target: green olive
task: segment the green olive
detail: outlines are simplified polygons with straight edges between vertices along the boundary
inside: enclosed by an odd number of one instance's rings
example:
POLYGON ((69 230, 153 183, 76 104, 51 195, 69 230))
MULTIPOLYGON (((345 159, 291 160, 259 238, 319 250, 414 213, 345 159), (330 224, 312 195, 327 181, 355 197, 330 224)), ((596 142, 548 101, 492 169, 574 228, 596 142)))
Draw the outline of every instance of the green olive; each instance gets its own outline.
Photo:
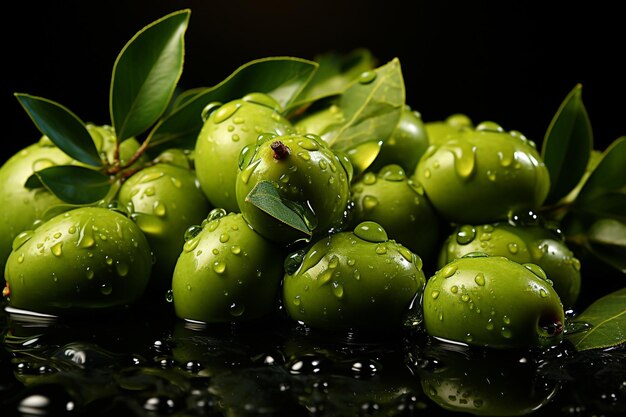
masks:
POLYGON ((152 256, 147 240, 135 223, 119 212, 97 207, 84 207, 68 211, 52 218, 33 231, 26 231, 19 234, 13 243, 13 249, 8 259, 5 270, 6 287, 5 294, 9 299, 9 305, 15 308, 51 314, 68 314, 122 307, 130 304, 141 298, 148 283, 152 265, 152 256))
POLYGON ((507 258, 474 253, 452 261, 439 270, 427 281, 423 302, 425 328, 428 334, 435 337, 458 342, 497 348, 511 348, 535 346, 543 347, 559 344, 563 335, 564 311, 558 295, 541 268, 533 264, 519 264, 507 258))
MULTIPOLYGON (((35 172, 51 166, 60 165, 79 164, 75 160, 56 147, 48 137, 43 136, 38 142, 27 147, 16 153, 0 167, 0 205, 2 209, 0 215, 0 267, 3 267, 10 252, 13 239, 21 232, 32 228, 35 223, 42 220, 48 208, 65 203, 44 188, 29 189, 24 186, 27 179, 35 172)), ((101 126, 87 125, 88 130, 98 150, 105 154, 110 161, 112 161, 115 144, 115 137, 110 126, 101 126)), ((122 142, 119 155, 123 162, 134 154, 139 145, 135 139, 130 139, 122 142)))
POLYGON ((212 206, 223 208, 229 212, 239 212, 235 194, 235 187, 239 154, 246 145, 254 144, 261 133, 268 133, 285 134, 291 132, 293 128, 291 123, 281 115, 281 107, 274 99, 267 95, 259 93, 251 93, 240 99, 234 100, 222 105, 215 103, 210 104, 205 111, 205 121, 196 143, 195 150, 195 169, 202 189, 212 206))
POLYGON ((445 241, 439 256, 439 267, 443 267, 447 263, 468 253, 481 251, 494 256, 504 256, 520 264, 533 263, 542 268, 553 285, 561 300, 566 308, 572 307, 578 298, 581 285, 581 266, 580 262, 557 233, 542 226, 514 226, 507 223, 476 225, 465 225, 458 227, 445 241))
POLYGON ((472 121, 467 115, 460 113, 456 113, 449 116, 444 121, 430 121, 425 123, 425 128, 427 136, 431 145, 438 145, 444 142, 449 134, 455 134, 464 129, 471 129, 474 127, 472 121))
POLYGON ((231 213, 227 215, 224 209, 213 209, 202 227, 192 227, 187 235, 187 239, 177 261, 172 280, 172 293, 176 314, 183 319, 211 323, 233 322, 257 319, 267 315, 275 308, 279 293, 280 283, 283 273, 282 254, 276 246, 262 237, 250 228, 240 213, 231 213))
POLYGON ((475 130, 467 129, 448 136, 445 142, 430 147, 418 164, 415 175, 423 186, 429 199, 438 212, 450 222, 459 224, 468 223, 485 223, 506 219, 509 212, 537 209, 544 201, 549 190, 550 182, 548 171, 533 143, 518 132, 504 132, 500 126, 491 122, 482 122, 475 130))
POLYGON ((302 237, 302 234, 254 205, 246 197, 261 181, 268 181, 274 184, 283 199, 302 207, 304 219, 315 235, 322 235, 333 229, 340 227, 345 220, 345 213, 349 199, 349 185, 351 174, 349 162, 338 156, 315 134, 305 135, 262 135, 256 145, 245 148, 242 152, 240 170, 237 178, 236 191, 239 208, 247 221, 258 233, 271 240, 282 243, 290 243, 302 237))
POLYGON ((384 167, 376 174, 368 172, 352 185, 352 198, 354 202, 354 207, 350 214, 351 224, 356 225, 367 219, 379 223, 385 230, 390 238, 395 240, 420 256, 423 260, 430 259, 439 243, 439 219, 427 198, 421 185, 413 179, 407 178, 403 169, 398 165, 392 164, 384 167))
POLYGON ((210 210, 210 206, 205 196, 196 184, 196 176, 192 170, 165 163, 157 163, 134 174, 123 183, 119 192, 119 203, 131 213, 131 217, 145 234, 155 257, 155 265, 153 269, 154 278, 150 289, 163 292, 169 288, 173 271, 183 246, 185 232, 190 226, 200 223, 207 215, 210 210))
POLYGON ((462 349, 456 345, 453 349, 435 345, 421 354, 420 361, 426 360, 437 364, 435 369, 418 369, 424 392, 429 398, 446 410, 468 413, 479 416, 518 416, 531 414, 548 403, 558 391, 560 385, 554 380, 538 377, 538 364, 514 351, 462 349))
POLYGON ((385 166, 391 164, 396 164, 401 166, 406 172, 413 173, 419 160, 429 146, 429 141, 423 121, 419 112, 413 110, 405 104, 399 121, 390 137, 384 141, 379 153, 369 170, 376 172, 381 170, 385 166))
POLYGON ((291 318, 314 328, 332 331, 354 331, 359 332, 394 331, 400 329, 406 314, 414 300, 421 295, 425 280, 421 259, 407 248, 388 238, 383 228, 375 222, 362 222, 351 232, 339 232, 317 241, 304 253, 296 253, 288 258, 283 286, 283 303, 286 311, 291 318))

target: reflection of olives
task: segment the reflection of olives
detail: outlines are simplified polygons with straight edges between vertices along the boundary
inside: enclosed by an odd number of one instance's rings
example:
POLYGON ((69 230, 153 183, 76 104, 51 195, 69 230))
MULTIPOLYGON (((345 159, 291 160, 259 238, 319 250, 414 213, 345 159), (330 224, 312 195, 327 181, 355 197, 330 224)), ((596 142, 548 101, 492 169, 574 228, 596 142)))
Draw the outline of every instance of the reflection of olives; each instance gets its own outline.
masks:
POLYGON ((103 208, 84 207, 71 210, 49 220, 33 231, 24 232, 16 237, 5 271, 10 305, 16 308, 54 314, 61 313, 73 313, 88 310, 98 310, 132 304, 142 296, 149 279, 152 263, 152 255, 145 237, 135 223, 122 214, 103 208))
POLYGON ((533 346, 548 346, 558 344, 563 336, 564 311, 558 296, 542 269, 533 264, 521 265, 504 257, 488 256, 474 253, 450 262, 440 269, 427 282, 423 301, 424 321, 427 332, 432 336, 454 341, 483 346, 502 348, 533 346))
POLYGON ((580 263, 562 239, 555 232, 540 226, 515 226, 505 223, 496 223, 477 226, 465 225, 458 227, 447 239, 442 248, 439 259, 439 267, 443 267, 446 263, 472 252, 483 252, 495 256, 504 256, 520 264, 533 263, 541 267, 552 282, 555 289, 565 307, 571 307, 578 298, 581 284, 580 263))
POLYGON ((474 129, 466 129, 448 136, 446 141, 430 147, 420 160, 415 175, 423 186, 429 199, 437 211, 451 223, 482 223, 496 221, 507 218, 508 213, 537 208, 543 203, 549 190, 550 181, 547 169, 533 143, 518 132, 512 131, 507 133, 499 126, 491 122, 483 122, 474 129))
POLYGON ((280 114, 280 106, 272 97, 258 93, 251 93, 240 99, 234 100, 220 106, 220 103, 214 103, 214 109, 206 119, 197 140, 195 148, 195 169, 202 189, 213 206, 223 208, 229 212, 238 212, 235 190, 239 153, 246 145, 254 144, 259 134, 266 132, 280 134, 289 133, 292 129, 291 123, 280 114))
POLYGON ((536 362, 519 355, 517 351, 497 351, 493 350, 479 351, 457 347, 449 349, 435 345, 427 350, 425 358, 420 355, 420 361, 436 362, 435 369, 417 369, 417 373, 421 376, 424 393, 440 406, 448 410, 469 413, 480 416, 517 416, 529 414, 547 404, 555 394, 558 388, 558 383, 539 377, 536 362))
POLYGON ((191 233, 184 245, 173 274, 172 289, 176 314, 181 318, 191 320, 210 323, 231 322, 256 319, 269 314, 275 306, 283 273, 282 255, 275 246, 252 230, 244 220, 240 213, 227 215, 223 209, 214 209, 210 214, 206 223, 202 229, 197 228, 197 234, 191 233))
POLYGON ((269 181, 275 186, 281 198, 301 208, 302 216, 314 235, 320 236, 342 225, 349 197, 350 167, 349 163, 335 154, 317 135, 262 135, 256 146, 251 146, 242 150, 240 170, 237 178, 236 191, 239 208, 247 222, 259 233, 268 239, 282 243, 289 243, 303 237, 302 233, 286 225, 248 201, 248 194, 262 181, 269 181))
POLYGON ((413 173, 420 158, 429 146, 429 141, 425 127, 420 114, 409 107, 410 106, 404 106, 400 119, 391 136, 384 142, 376 159, 369 169, 373 171, 378 171, 386 165, 391 164, 396 164, 401 166, 406 172, 413 173))
POLYGON ((354 202, 354 207, 350 214, 352 224, 356 225, 367 220, 376 222, 384 228, 390 238, 395 240, 405 246, 425 260, 433 255, 439 239, 439 221, 420 184, 414 180, 406 177, 405 173, 399 165, 388 165, 375 174, 371 172, 367 173, 358 181, 352 185, 352 198, 354 202))
POLYGON ((119 201, 123 206, 128 208, 132 218, 145 234, 155 257, 155 264, 153 274, 156 280, 153 284, 153 288, 163 292, 169 287, 173 270, 184 243, 184 233, 191 225, 198 224, 205 218, 209 211, 209 204, 203 193, 196 185, 196 178, 193 171, 177 166, 164 163, 158 163, 142 170, 132 176, 123 183, 119 193, 119 201))
POLYGON ((425 281, 421 259, 406 248, 392 240, 388 240, 385 231, 375 222, 363 222, 351 232, 336 233, 313 244, 302 257, 300 265, 289 265, 296 257, 289 258, 283 286, 283 302, 289 317, 313 327, 329 330, 364 332, 399 329, 412 302, 421 292, 425 281))

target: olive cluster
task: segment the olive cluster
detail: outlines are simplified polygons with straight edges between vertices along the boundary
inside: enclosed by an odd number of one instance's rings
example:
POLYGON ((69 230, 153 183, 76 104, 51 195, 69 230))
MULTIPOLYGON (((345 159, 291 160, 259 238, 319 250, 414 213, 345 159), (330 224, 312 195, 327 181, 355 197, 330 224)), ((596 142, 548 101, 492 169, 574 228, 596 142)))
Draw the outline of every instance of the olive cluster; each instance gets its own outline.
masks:
MULTIPOLYGON (((533 143, 517 131, 506 132, 492 121, 475 125, 465 115, 453 115, 445 121, 424 123, 419 113, 406 106, 394 131, 365 171, 355 173, 349 155, 333 148, 323 138, 323 128, 338 116, 335 108, 294 120, 286 119, 279 104, 267 94, 252 93, 234 101, 209 104, 203 113, 204 124, 192 151, 173 149, 165 152, 124 181, 109 206, 68 208, 56 215, 45 209, 61 202, 45 189, 26 189, 23 182, 43 165, 72 163, 45 138, 14 156, 0 170, 0 201, 4 207, 0 248, 0 261, 6 262, 4 294, 12 307, 53 314, 126 306, 149 294, 162 294, 169 289, 177 316, 186 320, 214 323, 262 319, 280 307, 292 319, 311 327, 334 331, 384 331, 422 324, 430 335, 444 339, 499 348, 557 343, 562 336, 565 308, 575 304, 580 288, 580 264, 557 233, 536 221, 522 221, 519 214, 540 208, 549 190, 549 175, 533 143)), ((110 152, 114 139, 109 128, 92 126, 90 132, 101 152, 110 152)), ((138 143, 129 139, 121 155, 135 153, 138 143)))

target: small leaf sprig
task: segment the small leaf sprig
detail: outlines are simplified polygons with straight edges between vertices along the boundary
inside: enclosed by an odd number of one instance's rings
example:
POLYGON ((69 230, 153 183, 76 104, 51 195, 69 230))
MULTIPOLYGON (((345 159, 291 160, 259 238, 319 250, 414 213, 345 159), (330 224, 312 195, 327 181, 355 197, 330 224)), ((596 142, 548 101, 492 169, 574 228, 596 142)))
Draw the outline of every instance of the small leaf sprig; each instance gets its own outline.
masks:
POLYGON ((16 97, 42 134, 46 136, 58 147, 77 161, 77 165, 53 166, 35 172, 26 182, 25 186, 32 188, 44 187, 66 203, 78 205, 91 204, 106 197, 115 183, 134 173, 135 168, 131 168, 144 153, 149 144, 151 135, 144 141, 130 158, 122 163, 119 152, 121 143, 146 131, 163 115, 170 101, 182 72, 184 56, 184 35, 188 25, 190 10, 181 10, 162 17, 143 28, 127 43, 118 56, 113 69, 110 91, 110 115, 115 138, 113 155, 110 159, 96 147, 89 130, 89 126, 71 111, 60 104, 45 98, 17 92, 16 97))

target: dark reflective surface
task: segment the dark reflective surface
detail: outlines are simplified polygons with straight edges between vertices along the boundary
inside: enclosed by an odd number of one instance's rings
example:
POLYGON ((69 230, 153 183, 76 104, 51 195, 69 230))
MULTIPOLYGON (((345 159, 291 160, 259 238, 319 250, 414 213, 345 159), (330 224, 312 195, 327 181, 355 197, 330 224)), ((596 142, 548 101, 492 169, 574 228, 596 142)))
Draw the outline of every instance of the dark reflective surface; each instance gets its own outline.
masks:
POLYGON ((177 320, 169 303, 137 306, 125 313, 91 319, 54 320, 5 312, 4 305, 0 316, 3 344, 0 354, 0 416, 388 416, 449 415, 618 416, 626 415, 626 351, 623 347, 577 354, 567 344, 545 351, 488 351, 446 344, 430 339, 418 331, 375 338, 356 335, 324 335, 297 327, 277 314, 272 322, 232 326, 206 326, 177 320))

